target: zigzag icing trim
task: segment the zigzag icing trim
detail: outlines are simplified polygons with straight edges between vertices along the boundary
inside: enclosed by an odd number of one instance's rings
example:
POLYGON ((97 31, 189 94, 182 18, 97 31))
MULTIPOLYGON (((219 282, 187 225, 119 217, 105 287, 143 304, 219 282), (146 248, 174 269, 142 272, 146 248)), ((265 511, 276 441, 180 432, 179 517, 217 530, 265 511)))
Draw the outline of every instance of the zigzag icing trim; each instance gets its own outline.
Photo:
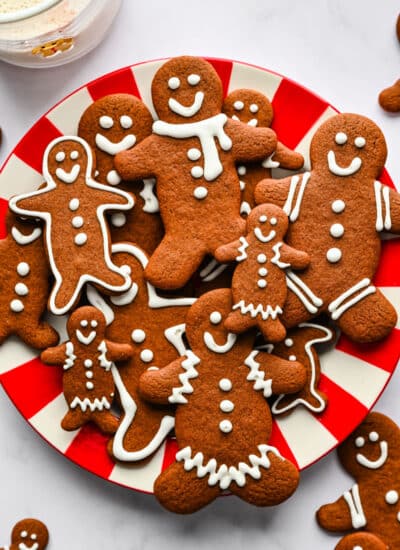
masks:
POLYGON ((63 369, 66 370, 71 369, 69 368, 73 367, 75 361, 77 357, 74 354, 74 347, 72 343, 73 342, 68 341, 66 344, 66 360, 63 366, 63 369))
POLYGON ((232 308, 233 310, 240 309, 241 313, 245 315, 249 313, 252 318, 254 318, 259 314, 265 322, 268 318, 276 319, 278 315, 282 314, 282 310, 279 305, 274 308, 270 305, 268 305, 264 308, 262 304, 255 305, 251 303, 247 305, 243 299, 236 304, 232 308))
POLYGON ((92 401, 87 397, 82 400, 82 399, 76 396, 70 404, 70 408, 73 409, 79 406, 84 413, 89 408, 92 413, 96 410, 102 411, 104 408, 110 410, 111 406, 107 398, 104 396, 100 399, 96 398, 92 401))
POLYGON ((200 363, 200 360, 192 351, 188 350, 184 354, 188 357, 182 361, 181 366, 185 371, 179 375, 179 381, 183 384, 179 387, 172 388, 172 394, 168 398, 168 402, 175 404, 187 404, 187 399, 183 395, 184 393, 189 394, 193 393, 193 388, 189 381, 190 380, 198 377, 198 372, 194 366, 200 363))
POLYGON ((107 371, 111 370, 112 362, 107 359, 106 355, 108 350, 107 347, 106 342, 103 340, 98 347, 98 351, 100 351, 101 352, 98 358, 100 366, 102 367, 107 371))
POLYGON ((248 258, 246 251, 249 245, 245 237, 241 236, 239 239, 242 244, 238 248, 238 252, 241 254, 235 258, 238 263, 244 260, 248 258))
POLYGON ((271 397, 272 393, 272 379, 265 380, 265 372, 259 369, 260 365, 255 359, 255 358, 259 352, 258 350, 253 350, 245 360, 244 364, 251 369, 247 377, 247 380, 253 382, 254 380, 254 389, 258 391, 262 391, 265 398, 271 397))
POLYGON ((219 465, 214 457, 204 464, 204 454, 198 451, 192 459, 192 450, 190 446, 185 447, 176 454, 176 461, 183 462, 185 471, 197 470, 197 477, 202 478, 209 475, 208 486, 214 486, 218 484, 222 490, 226 490, 233 480, 239 487, 243 487, 246 483, 246 474, 256 480, 260 479, 262 474, 259 467, 269 469, 271 464, 267 454, 269 451, 282 460, 284 459, 276 448, 268 445, 263 444, 258 446, 259 455, 252 454, 247 457, 247 462, 241 462, 236 466, 229 467, 225 464, 219 465))
POLYGON ((271 260, 271 263, 275 264, 278 267, 282 269, 286 269, 286 268, 290 267, 291 264, 280 261, 280 249, 283 245, 283 241, 278 243, 272 246, 272 249, 275 254, 271 260))

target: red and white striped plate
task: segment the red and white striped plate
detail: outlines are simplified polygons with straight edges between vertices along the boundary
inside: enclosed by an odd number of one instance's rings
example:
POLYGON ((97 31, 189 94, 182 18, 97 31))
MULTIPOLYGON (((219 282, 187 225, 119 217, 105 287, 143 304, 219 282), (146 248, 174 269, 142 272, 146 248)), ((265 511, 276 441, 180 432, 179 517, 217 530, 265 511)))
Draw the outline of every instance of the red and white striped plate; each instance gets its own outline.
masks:
MULTIPOLYGON (((296 410, 289 416, 275 421, 271 443, 302 470, 329 452, 355 428, 373 406, 388 382, 400 356, 400 324, 386 341, 378 344, 358 346, 341 336, 335 349, 323 355, 320 389, 330 397, 328 407, 322 415, 316 416, 302 408, 296 410)), ((151 492, 154 480, 174 459, 177 444, 172 440, 167 441, 144 467, 114 465, 106 451, 106 438, 89 425, 75 432, 62 431, 60 421, 66 411, 61 382, 62 370, 43 365, 35 351, 16 340, 10 339, 0 349, 0 379, 7 393, 20 412, 45 440, 68 458, 84 468, 108 480, 136 490, 151 492)), ((107 94, 121 92, 136 94, 152 109, 150 85, 154 74, 164 60, 139 64, 111 73, 84 86, 60 102, 38 121, 21 140, 4 164, 0 177, 0 238, 5 236, 4 217, 8 199, 12 195, 37 188, 42 182, 41 167, 44 150, 51 140, 63 134, 75 134, 80 116, 92 102, 107 94)), ((275 113, 273 127, 283 144, 304 154, 307 160, 310 140, 317 128, 338 110, 317 96, 289 79, 261 68, 225 60, 209 59, 222 79, 225 93, 237 88, 245 87, 259 90, 271 99, 275 113)), ((400 254, 400 241, 390 240, 384 243, 381 264, 375 280, 376 284, 400 312, 400 275, 396 259, 400 254)), ((386 171, 381 179, 387 185, 394 186, 386 171)))

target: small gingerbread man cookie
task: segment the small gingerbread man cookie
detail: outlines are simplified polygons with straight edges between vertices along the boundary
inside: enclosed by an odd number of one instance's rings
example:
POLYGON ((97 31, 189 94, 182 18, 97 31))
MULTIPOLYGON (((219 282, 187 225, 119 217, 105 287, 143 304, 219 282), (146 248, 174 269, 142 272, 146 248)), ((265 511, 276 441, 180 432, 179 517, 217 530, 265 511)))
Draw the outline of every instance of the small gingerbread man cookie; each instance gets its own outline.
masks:
MULTIPOLYGON (((400 429, 392 420, 380 413, 373 412, 338 449, 339 459, 344 468, 356 481, 355 485, 334 503, 323 506, 317 511, 317 520, 321 527, 330 531, 338 532, 362 529, 378 538, 385 545, 365 546, 365 548, 397 550, 400 546, 400 429)), ((362 532, 355 538, 359 547, 364 548, 361 542, 365 538, 362 532)), ((337 547, 341 549, 354 548, 348 545, 346 539, 337 547)))
POLYGON ((354 533, 346 536, 336 545, 335 550, 388 550, 393 547, 388 547, 381 539, 370 533, 365 532, 361 531, 361 532, 354 533))
POLYGON ((225 321, 226 328, 235 333, 241 333, 253 326, 257 326, 267 341, 278 342, 285 338, 286 330, 279 318, 282 313, 287 294, 286 275, 284 270, 290 267, 297 269, 304 269, 309 263, 309 255, 282 242, 288 229, 288 217, 280 208, 270 204, 257 206, 247 218, 247 232, 245 237, 220 247, 216 250, 215 257, 221 262, 237 260, 238 264, 234 272, 232 282, 232 290, 234 303, 232 312, 225 321))
POLYGON ((20 520, 13 528, 11 538, 11 545, 8 547, 0 549, 1 550, 45 550, 48 544, 49 538, 48 528, 39 520, 31 518, 20 520))
POLYGON ((76 137, 60 137, 51 142, 46 149, 43 161, 43 169, 46 185, 33 192, 13 197, 10 201, 10 209, 20 216, 43 219, 45 223, 45 245, 55 283, 49 299, 49 310, 53 313, 61 315, 67 312, 77 303, 84 285, 89 282, 102 288, 104 292, 115 293, 124 291, 130 284, 130 280, 110 259, 110 248, 108 227, 105 218, 105 212, 131 209, 135 202, 130 194, 98 183, 91 177, 96 164, 91 149, 83 139, 76 137))
POLYGON ((88 422, 93 422, 105 433, 110 434, 115 432, 118 426, 118 420, 110 411, 115 394, 115 384, 111 369, 113 362, 122 361, 129 359, 133 351, 130 345, 115 343, 105 338, 106 324, 103 314, 94 307, 87 306, 76 309, 69 319, 67 325, 69 340, 59 346, 47 349, 40 355, 43 362, 52 365, 63 365, 63 391, 69 409, 62 421, 61 425, 64 430, 73 431, 88 422))

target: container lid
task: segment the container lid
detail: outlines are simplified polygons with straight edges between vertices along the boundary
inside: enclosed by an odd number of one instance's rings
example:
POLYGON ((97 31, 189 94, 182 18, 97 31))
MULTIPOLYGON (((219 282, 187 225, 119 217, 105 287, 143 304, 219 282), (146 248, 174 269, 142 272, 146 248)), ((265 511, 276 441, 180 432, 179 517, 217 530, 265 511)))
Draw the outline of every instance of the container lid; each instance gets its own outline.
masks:
POLYGON ((61 1, 62 0, 0 0, 0 23, 8 23, 17 21, 28 18, 48 9, 61 1))

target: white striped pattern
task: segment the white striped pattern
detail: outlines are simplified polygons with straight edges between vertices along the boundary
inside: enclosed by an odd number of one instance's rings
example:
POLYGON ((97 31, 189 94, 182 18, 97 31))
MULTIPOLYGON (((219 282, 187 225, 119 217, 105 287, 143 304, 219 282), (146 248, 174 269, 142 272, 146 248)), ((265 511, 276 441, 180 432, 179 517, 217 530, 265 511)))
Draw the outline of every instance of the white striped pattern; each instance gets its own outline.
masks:
POLYGON ((48 113, 47 117, 58 129, 63 135, 76 135, 77 133, 79 121, 83 113, 93 102, 93 101, 86 86, 71 95, 64 101, 57 106, 48 113))
POLYGON ((400 287, 380 287, 379 289, 392 305, 395 309, 398 317, 397 320, 396 328, 400 329, 400 287))
POLYGON ((274 96, 282 81, 282 77, 259 69, 252 66, 239 63, 233 63, 232 71, 228 91, 228 93, 235 89, 244 88, 251 88, 262 93, 272 102, 274 96))
POLYGON ((16 155, 12 154, 8 162, 0 174, 0 196, 7 200, 14 195, 31 191, 38 188, 44 182, 42 175, 22 161, 16 155))
POLYGON ((131 68, 133 74, 142 100, 147 106, 150 110, 152 114, 154 119, 158 118, 155 112, 151 96, 151 83, 154 75, 157 71, 167 60, 165 59, 142 64, 135 66, 131 68))
POLYGON ((39 356, 40 352, 28 346, 15 336, 11 336, 2 344, 1 349, 0 376, 26 363, 39 356))

